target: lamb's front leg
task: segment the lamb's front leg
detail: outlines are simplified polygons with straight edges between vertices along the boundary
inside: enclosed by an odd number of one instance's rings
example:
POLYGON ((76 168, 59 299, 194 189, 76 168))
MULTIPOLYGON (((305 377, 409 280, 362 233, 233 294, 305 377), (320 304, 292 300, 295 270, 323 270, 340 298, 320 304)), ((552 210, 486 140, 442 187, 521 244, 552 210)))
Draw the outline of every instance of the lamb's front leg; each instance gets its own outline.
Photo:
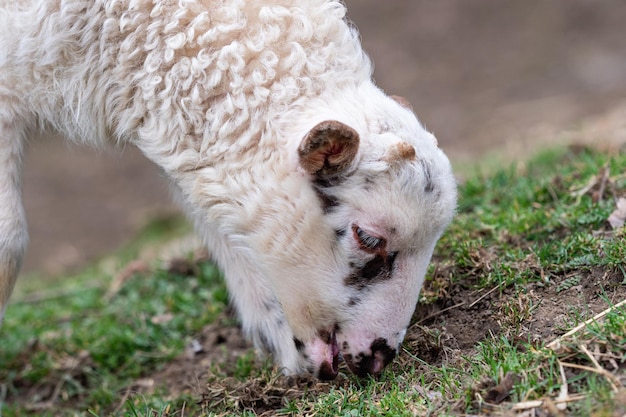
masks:
POLYGON ((22 202, 21 193, 23 130, 15 122, 4 120, 0 117, 0 323, 1 323, 20 268, 27 244, 28 238, 25 214, 22 202))

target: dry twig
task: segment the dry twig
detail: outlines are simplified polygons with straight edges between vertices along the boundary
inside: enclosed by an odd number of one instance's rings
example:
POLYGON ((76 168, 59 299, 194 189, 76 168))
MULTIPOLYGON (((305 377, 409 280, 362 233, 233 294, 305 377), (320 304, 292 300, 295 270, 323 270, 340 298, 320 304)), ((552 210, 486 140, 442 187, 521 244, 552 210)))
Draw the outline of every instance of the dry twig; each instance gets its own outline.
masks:
POLYGON ((567 338, 573 335, 590 324, 602 318, 609 313, 616 309, 626 305, 626 300, 622 300, 622 301, 612 306, 577 326, 548 344, 547 347, 554 350, 559 349, 562 341, 567 338))
MULTIPOLYGON (((542 407, 545 401, 546 400, 533 400, 531 401, 526 401, 517 403, 512 406, 511 410, 516 411, 527 410, 529 409, 542 407)), ((581 400, 585 398, 586 396, 582 394, 574 395, 568 396, 568 398, 563 400, 558 400, 552 401, 557 404, 563 403, 567 403, 581 400)))
POLYGON ((415 325, 419 325, 446 312, 451 310, 462 306, 465 305, 465 302, 461 302, 459 303, 454 305, 443 309, 438 311, 423 318, 414 324, 415 325))
POLYGON ((490 290, 488 291, 470 304, 468 307, 470 308, 489 295, 502 286, 503 282, 501 283, 490 290))
POLYGON ((623 386, 621 383, 614 375, 602 368, 598 369, 594 367, 590 367, 588 366, 571 363, 562 362, 562 365, 567 367, 579 369, 599 374, 605 377, 609 382, 615 392, 619 391, 619 387, 623 386))

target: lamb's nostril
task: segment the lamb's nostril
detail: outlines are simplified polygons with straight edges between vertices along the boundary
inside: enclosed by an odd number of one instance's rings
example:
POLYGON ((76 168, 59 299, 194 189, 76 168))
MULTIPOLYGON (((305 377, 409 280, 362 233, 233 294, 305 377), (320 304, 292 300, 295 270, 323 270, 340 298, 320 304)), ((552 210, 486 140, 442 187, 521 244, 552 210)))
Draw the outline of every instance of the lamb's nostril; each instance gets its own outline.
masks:
POLYGON ((349 367, 354 373, 360 377, 366 377, 370 375, 379 375, 385 367, 396 357, 396 350, 389 347, 387 343, 384 339, 380 338, 374 341, 371 346, 372 355, 362 356, 357 360, 355 361, 352 355, 343 355, 349 367))
POLYGON ((372 368, 370 373, 376 375, 374 374, 379 374, 384 369, 385 365, 385 359, 380 357, 382 356, 381 354, 380 356, 378 352, 374 355, 374 359, 372 363, 372 368))
POLYGON ((385 351, 377 351, 371 356, 364 358, 362 362, 361 371, 360 376, 375 375, 380 374, 383 370, 394 358, 396 354, 395 350, 387 350, 385 351))
POLYGON ((374 341, 371 346, 372 354, 372 358, 369 373, 374 375, 378 374, 395 358, 396 354, 396 350, 388 346, 386 339, 380 338, 374 341))

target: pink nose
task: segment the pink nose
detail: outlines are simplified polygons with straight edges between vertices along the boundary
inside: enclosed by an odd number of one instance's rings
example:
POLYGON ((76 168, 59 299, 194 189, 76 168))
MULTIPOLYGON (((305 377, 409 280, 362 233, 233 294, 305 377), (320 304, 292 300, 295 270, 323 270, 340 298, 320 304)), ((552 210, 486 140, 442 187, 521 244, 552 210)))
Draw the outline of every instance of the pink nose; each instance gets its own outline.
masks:
POLYGON ((338 373, 339 357, 339 348, 335 331, 329 332, 322 332, 323 339, 318 339, 313 342, 311 346, 311 353, 322 360, 317 376, 323 380, 331 380, 335 379, 338 373))

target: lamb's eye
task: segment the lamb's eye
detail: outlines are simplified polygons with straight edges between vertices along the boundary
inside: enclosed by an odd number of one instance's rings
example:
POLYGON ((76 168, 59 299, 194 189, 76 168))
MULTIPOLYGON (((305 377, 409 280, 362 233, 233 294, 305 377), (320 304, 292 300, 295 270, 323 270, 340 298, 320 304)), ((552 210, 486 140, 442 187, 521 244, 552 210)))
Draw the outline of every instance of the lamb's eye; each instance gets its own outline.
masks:
POLYGON ((386 243, 385 239, 372 236, 356 225, 353 225, 352 228, 355 238, 358 242, 361 249, 370 252, 378 252, 385 247, 386 243))

